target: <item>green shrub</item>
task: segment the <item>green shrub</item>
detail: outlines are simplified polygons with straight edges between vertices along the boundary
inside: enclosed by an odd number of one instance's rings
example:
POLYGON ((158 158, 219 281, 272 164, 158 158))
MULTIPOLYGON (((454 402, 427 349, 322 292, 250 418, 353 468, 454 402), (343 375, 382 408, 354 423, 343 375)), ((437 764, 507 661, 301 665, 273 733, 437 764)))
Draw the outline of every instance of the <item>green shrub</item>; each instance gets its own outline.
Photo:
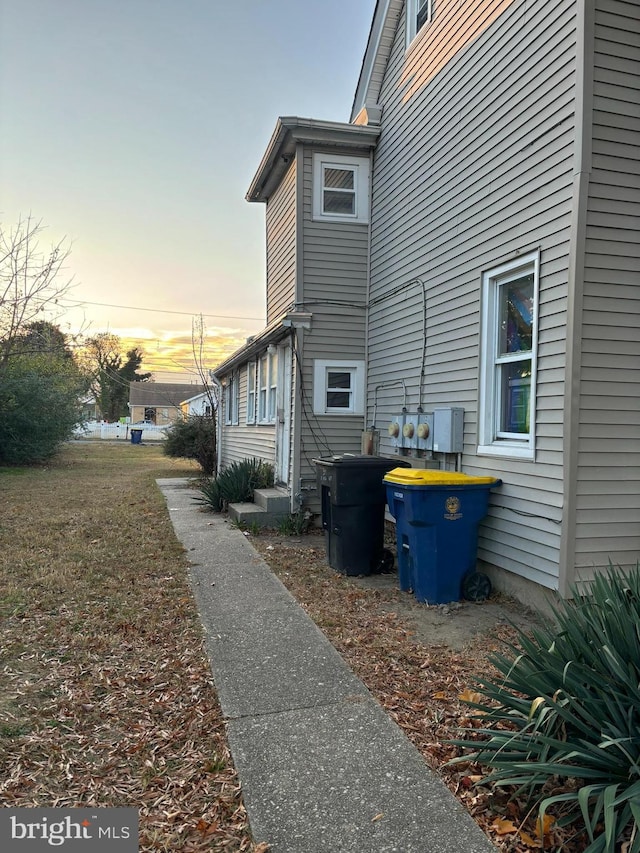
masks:
POLYGON ((84 389, 84 383, 73 363, 62 358, 39 356, 13 358, 0 374, 0 465, 26 465, 43 463, 52 457, 63 443, 72 437, 74 428, 79 420, 79 399, 84 389))
POLYGON ((297 536, 305 534, 308 530, 311 518, 311 514, 307 511, 301 508, 295 513, 283 517, 277 525, 277 530, 281 535, 292 536, 297 536))
POLYGON ((214 511, 219 512, 224 510, 229 503, 253 502, 254 489, 273 487, 274 481, 274 467, 268 463, 254 458, 235 462, 225 468, 212 480, 200 488, 201 497, 196 498, 197 501, 208 506, 214 511))
POLYGON ((163 444, 164 455, 174 458, 183 458, 194 459, 200 466, 205 476, 210 476, 214 473, 216 466, 216 422, 215 418, 199 415, 193 415, 184 420, 175 421, 166 431, 166 440, 163 444))
POLYGON ((640 852, 640 566, 626 573, 610 570, 582 588, 572 587, 573 600, 562 602, 553 610, 557 624, 533 631, 531 638, 522 633, 506 654, 493 655, 492 662, 504 678, 498 683, 482 681, 477 689, 483 698, 470 704, 482 713, 483 727, 473 730, 473 737, 456 743, 474 749, 471 759, 493 768, 485 781, 501 786, 515 786, 518 793, 528 793, 535 801, 541 817, 554 806, 560 809, 562 824, 574 823, 581 831, 583 823, 590 842, 584 853, 614 853, 622 839, 630 839, 629 853, 640 852))

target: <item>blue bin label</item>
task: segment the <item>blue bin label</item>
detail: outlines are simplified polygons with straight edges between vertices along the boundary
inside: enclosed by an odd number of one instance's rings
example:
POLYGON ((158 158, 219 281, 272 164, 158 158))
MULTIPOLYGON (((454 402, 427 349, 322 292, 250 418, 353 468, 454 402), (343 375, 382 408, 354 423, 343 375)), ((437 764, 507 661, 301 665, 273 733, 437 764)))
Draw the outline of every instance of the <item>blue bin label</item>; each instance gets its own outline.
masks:
POLYGON ((402 499, 404 498, 404 494, 400 492, 394 492, 394 497, 397 498, 402 499))
POLYGON ((460 511, 461 504, 459 498, 455 496, 448 496, 445 501, 445 507, 446 511, 443 517, 447 520, 458 520, 464 516, 460 511))

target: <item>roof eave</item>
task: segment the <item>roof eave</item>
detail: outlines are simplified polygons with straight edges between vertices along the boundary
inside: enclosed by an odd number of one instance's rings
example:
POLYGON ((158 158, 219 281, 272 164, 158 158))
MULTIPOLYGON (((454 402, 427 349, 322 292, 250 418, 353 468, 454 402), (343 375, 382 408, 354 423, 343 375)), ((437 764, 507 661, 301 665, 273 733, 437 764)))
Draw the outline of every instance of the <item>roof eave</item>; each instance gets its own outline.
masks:
POLYGON ((375 67, 380 59, 386 65, 389 59, 393 37, 405 0, 377 0, 373 16, 371 27, 352 106, 350 119, 353 123, 364 108, 377 102, 379 92, 371 91, 372 78, 375 67))
POLYGON ((297 117, 279 117, 267 148, 245 197, 248 202, 266 202, 272 191, 279 183, 294 157, 297 143, 336 146, 363 149, 375 147, 381 129, 375 126, 357 125, 341 122, 333 122, 297 117))

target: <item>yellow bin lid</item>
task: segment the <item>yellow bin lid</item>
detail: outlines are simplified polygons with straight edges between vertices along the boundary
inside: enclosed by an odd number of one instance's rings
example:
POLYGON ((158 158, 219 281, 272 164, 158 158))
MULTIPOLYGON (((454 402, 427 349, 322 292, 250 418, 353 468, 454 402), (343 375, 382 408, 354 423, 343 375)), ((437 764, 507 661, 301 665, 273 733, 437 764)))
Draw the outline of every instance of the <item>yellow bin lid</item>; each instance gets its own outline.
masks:
POLYGON ((500 480, 491 476, 472 476, 463 473, 429 469, 405 468, 400 467, 391 470, 384 477, 384 482, 413 486, 439 486, 456 485, 499 484, 500 480))

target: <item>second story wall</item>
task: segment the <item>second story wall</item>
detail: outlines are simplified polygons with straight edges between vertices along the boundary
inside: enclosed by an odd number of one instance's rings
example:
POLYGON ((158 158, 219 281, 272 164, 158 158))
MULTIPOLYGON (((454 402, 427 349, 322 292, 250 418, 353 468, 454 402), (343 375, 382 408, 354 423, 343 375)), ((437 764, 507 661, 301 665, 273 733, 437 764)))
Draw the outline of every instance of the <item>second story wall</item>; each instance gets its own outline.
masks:
MULTIPOLYGON (((313 495, 316 475, 313 459, 319 456, 360 451, 361 432, 364 424, 364 411, 360 405, 353 413, 322 414, 317 412, 314 397, 315 384, 319 382, 322 365, 329 360, 339 371, 341 364, 355 371, 350 378, 353 383, 364 383, 367 279, 368 263, 368 185, 360 188, 366 192, 366 218, 362 222, 328 221, 314 215, 314 182, 318 177, 317 167, 314 175, 314 155, 321 155, 321 150, 307 147, 303 158, 302 253, 302 278, 299 298, 312 316, 311 329, 304 332, 304 355, 301 379, 305 393, 299 403, 303 408, 300 427, 300 476, 304 486, 310 486, 313 495)), ((339 160, 343 156, 349 164, 354 156, 368 167, 369 152, 355 153, 332 148, 331 155, 339 160)), ((320 508, 317 501, 310 500, 309 504, 315 512, 320 508)))
POLYGON ((294 160, 278 187, 267 203, 266 212, 266 258, 267 280, 267 325, 282 315, 294 301, 295 295, 296 261, 296 164, 294 160))
POLYGON ((576 493, 576 570, 582 580, 612 564, 634 567, 640 554, 639 485, 640 475, 640 145, 640 10, 637 3, 620 0, 596 0, 594 21, 592 147, 587 208, 580 377, 580 412, 577 477, 572 487, 576 493))
POLYGON ((407 407, 416 411, 422 374, 422 408, 453 405, 465 408, 463 469, 471 473, 496 473, 506 483, 492 499, 491 536, 481 537, 481 558, 549 587, 558 585, 558 558, 562 514, 564 378, 568 273, 570 261, 575 130, 576 7, 572 0, 549 0, 543 3, 437 0, 432 21, 407 49, 404 12, 400 18, 380 94, 382 129, 374 163, 368 394, 369 418, 378 386, 376 418, 383 452, 393 452, 386 434, 390 415, 403 407, 403 381, 408 391, 407 407), (538 315, 535 460, 478 454, 482 288, 483 274, 531 253, 539 257, 539 310, 538 315), (416 278, 425 283, 425 303, 416 278), (484 25, 473 28, 485 12, 484 25))

